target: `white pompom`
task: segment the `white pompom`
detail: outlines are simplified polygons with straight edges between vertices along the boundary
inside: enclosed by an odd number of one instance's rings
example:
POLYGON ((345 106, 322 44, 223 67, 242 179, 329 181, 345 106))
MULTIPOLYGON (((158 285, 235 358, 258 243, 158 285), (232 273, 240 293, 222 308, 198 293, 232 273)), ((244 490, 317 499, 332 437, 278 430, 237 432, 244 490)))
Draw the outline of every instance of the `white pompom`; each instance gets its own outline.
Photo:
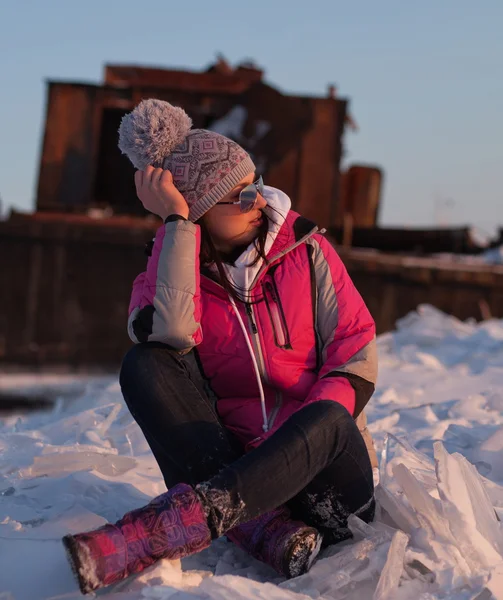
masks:
POLYGON ((165 101, 154 99, 149 99, 141 102, 134 110, 123 117, 119 129, 119 148, 131 161, 136 169, 144 170, 146 166, 162 167, 165 158, 179 145, 185 140, 192 126, 192 121, 184 110, 165 101))

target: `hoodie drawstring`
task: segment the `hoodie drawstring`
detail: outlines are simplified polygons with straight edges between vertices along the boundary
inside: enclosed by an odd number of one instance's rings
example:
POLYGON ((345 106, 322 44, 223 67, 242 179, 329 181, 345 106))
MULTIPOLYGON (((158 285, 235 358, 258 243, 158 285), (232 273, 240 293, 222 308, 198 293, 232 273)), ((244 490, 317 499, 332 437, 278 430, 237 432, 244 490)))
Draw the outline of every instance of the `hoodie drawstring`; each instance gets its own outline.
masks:
POLYGON ((260 373, 255 355, 248 336, 248 332, 234 300, 229 293, 229 298, 234 311, 237 317, 244 335, 246 343, 250 353, 252 360, 259 389, 263 420, 263 431, 268 432, 268 424, 264 393, 260 373))

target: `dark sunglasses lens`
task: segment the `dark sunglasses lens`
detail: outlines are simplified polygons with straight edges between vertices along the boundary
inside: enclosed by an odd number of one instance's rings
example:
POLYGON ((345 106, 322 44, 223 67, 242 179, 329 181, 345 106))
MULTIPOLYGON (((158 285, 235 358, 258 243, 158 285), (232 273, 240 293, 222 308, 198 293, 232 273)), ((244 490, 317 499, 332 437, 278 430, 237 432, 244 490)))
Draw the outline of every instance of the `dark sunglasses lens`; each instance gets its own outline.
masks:
POLYGON ((252 184, 242 190, 240 194, 240 210, 242 213, 246 213, 252 210, 256 202, 257 196, 257 191, 256 186, 252 184))

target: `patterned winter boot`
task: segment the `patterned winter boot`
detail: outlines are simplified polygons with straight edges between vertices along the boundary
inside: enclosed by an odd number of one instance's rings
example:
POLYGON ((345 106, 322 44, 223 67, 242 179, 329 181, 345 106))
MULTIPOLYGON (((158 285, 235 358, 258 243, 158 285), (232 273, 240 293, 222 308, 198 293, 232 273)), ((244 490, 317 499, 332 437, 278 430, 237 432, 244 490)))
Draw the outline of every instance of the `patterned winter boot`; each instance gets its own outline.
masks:
POLYGON ((298 577, 308 571, 320 550, 322 539, 321 534, 315 529, 299 521, 290 520, 290 510, 284 506, 262 515, 246 523, 239 525, 228 531, 226 535, 232 542, 255 558, 271 566, 279 573, 288 578, 298 577))
POLYGON ((178 484, 165 493, 157 497, 144 507, 129 512, 114 525, 108 524, 96 530, 64 537, 63 542, 73 570, 78 580, 80 590, 84 594, 122 580, 132 574, 141 572, 158 560, 164 558, 173 560, 197 553, 210 545, 211 537, 202 503, 193 488, 185 484, 178 484))

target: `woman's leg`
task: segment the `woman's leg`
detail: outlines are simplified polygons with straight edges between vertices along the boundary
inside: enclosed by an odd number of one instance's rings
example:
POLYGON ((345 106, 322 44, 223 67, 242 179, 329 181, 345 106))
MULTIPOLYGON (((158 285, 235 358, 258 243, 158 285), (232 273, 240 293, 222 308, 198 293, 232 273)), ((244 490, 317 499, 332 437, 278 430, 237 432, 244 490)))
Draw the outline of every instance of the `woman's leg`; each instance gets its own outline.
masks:
POLYGON ((375 500, 373 492, 373 482, 361 469, 362 465, 355 459, 353 468, 356 472, 360 471, 360 477, 349 469, 339 472, 339 465, 333 463, 321 472, 298 494, 288 502, 293 517, 301 520, 311 527, 315 527, 323 536, 323 546, 335 544, 351 537, 351 533, 347 525, 349 515, 354 514, 366 522, 372 521, 375 513, 375 500))
MULTIPOLYGON (((192 485, 211 478, 223 467, 230 464, 242 454, 241 447, 235 448, 227 432, 220 424, 201 371, 197 363, 195 353, 181 356, 161 344, 149 343, 133 347, 124 360, 121 376, 121 384, 124 396, 131 412, 141 427, 163 473, 167 487, 171 489, 179 482, 188 482, 192 485)), ((231 540, 246 551, 285 574, 290 573, 290 566, 284 559, 290 552, 307 546, 311 538, 317 540, 320 536, 315 530, 288 518, 290 513, 285 506, 261 516, 259 520, 236 527, 228 532, 231 540)), ((295 566, 299 571, 305 565, 297 559, 295 566)), ((306 555, 305 564, 309 563, 310 556, 306 555)))
POLYGON ((246 521, 286 503, 294 508, 296 517, 301 517, 306 523, 322 527, 327 531, 345 529, 349 513, 356 513, 369 521, 373 516, 373 476, 369 456, 363 439, 352 417, 344 407, 332 401, 318 401, 303 408, 290 417, 275 433, 260 446, 237 460, 214 477, 196 488, 209 508, 209 525, 214 536, 220 535, 237 523, 246 521))
MULTIPOLYGON (((114 525, 108 524, 94 531, 64 536, 63 541, 82 592, 86 593, 118 581, 133 573, 138 573, 160 558, 176 559, 191 555, 209 546, 210 542, 232 528, 298 497, 300 491, 308 495, 319 489, 323 496, 313 497, 309 514, 319 516, 321 523, 344 527, 348 514, 373 503, 372 472, 364 441, 349 413, 342 407, 331 401, 320 401, 307 406, 296 413, 276 432, 258 448, 236 460, 209 480, 195 486, 180 483, 154 499, 146 506, 128 513, 114 525), (335 493, 326 494, 327 485, 335 493), (329 498, 330 506, 322 505, 329 498), (330 473, 330 482, 324 478, 330 473)), ((258 554, 288 576, 295 576, 307 570, 317 552, 319 533, 301 525, 297 532, 288 530, 284 536, 282 527, 267 527, 267 548, 261 547, 258 554)), ((155 428, 156 420, 147 412, 149 425, 145 428, 163 450, 168 466, 172 463, 183 473, 183 455, 172 441, 163 439, 163 429, 155 428)), ((225 459, 231 459, 231 446, 222 444, 222 452, 225 459)), ((193 443, 202 447, 209 442, 192 439, 193 443)), ((217 422, 202 421, 213 426, 209 431, 216 431, 217 422)), ((193 451, 183 439, 177 439, 189 451, 193 451)), ((157 389, 156 409, 162 393, 157 389)), ((148 392, 148 376, 142 376, 148 392)), ((190 471, 193 477, 197 470, 194 464, 190 471)), ((190 392, 190 386, 184 385, 180 388, 190 392)), ((214 435, 214 442, 218 442, 220 435, 214 435)), ((172 396, 181 391, 171 389, 172 396)), ((147 406, 151 398, 147 393, 147 406)))
POLYGON ((235 461, 242 453, 238 445, 219 421, 213 402, 207 395, 207 388, 193 351, 183 356, 161 343, 153 342, 135 345, 124 357, 120 374, 120 384, 125 401, 130 411, 142 430, 162 472, 168 489, 181 481, 193 485, 211 478, 223 467, 235 461))

